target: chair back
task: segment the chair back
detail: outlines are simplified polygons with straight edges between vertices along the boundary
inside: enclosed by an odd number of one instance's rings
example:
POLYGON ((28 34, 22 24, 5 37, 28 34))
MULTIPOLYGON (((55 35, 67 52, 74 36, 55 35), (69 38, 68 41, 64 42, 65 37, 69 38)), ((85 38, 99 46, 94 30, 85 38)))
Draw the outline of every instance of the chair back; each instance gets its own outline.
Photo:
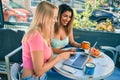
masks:
POLYGON ((14 63, 11 67, 11 72, 10 70, 11 76, 11 80, 21 80, 21 74, 22 66, 20 64, 16 63, 14 63))
POLYGON ((116 45, 117 55, 117 56, 116 59, 117 57, 116 64, 116 65, 119 69, 120 67, 120 43, 117 47, 116 45))
MULTIPOLYGON (((21 46, 21 41, 23 36, 25 32, 26 31, 19 30, 15 30, 17 31, 10 29, 1 28, 0 31, 0 61, 5 61, 5 56, 17 48, 21 46)), ((17 63, 21 62, 22 64, 22 50, 18 52, 13 56, 11 56, 10 61, 13 62, 17 62, 17 63)))

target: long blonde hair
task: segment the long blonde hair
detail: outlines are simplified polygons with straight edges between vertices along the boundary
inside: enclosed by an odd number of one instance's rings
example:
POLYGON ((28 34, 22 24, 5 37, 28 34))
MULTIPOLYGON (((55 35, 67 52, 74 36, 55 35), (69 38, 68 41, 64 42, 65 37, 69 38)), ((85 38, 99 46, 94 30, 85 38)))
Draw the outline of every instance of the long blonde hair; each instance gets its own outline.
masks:
POLYGON ((54 14, 54 10, 57 9, 57 6, 54 5, 46 1, 43 1, 41 2, 37 5, 36 10, 34 14, 33 19, 29 28, 27 32, 23 38, 22 42, 23 41, 27 39, 26 36, 28 35, 29 37, 29 34, 33 32, 33 30, 37 29, 38 30, 43 34, 44 34, 43 37, 44 39, 49 33, 50 35, 50 31, 47 30, 48 28, 52 26, 51 19, 52 19, 54 14))

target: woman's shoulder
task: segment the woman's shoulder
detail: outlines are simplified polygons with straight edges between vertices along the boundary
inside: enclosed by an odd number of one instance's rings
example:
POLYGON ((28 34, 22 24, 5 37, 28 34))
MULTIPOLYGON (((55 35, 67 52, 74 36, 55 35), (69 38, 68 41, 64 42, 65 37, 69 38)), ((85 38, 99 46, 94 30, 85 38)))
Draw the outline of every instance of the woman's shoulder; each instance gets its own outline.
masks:
POLYGON ((31 34, 29 35, 35 35, 40 34, 40 30, 36 29, 35 29, 33 31, 32 29, 29 33, 31 34))
POLYGON ((30 31, 28 35, 29 37, 29 39, 37 37, 40 37, 41 35, 39 30, 35 29, 35 30, 30 31))
POLYGON ((35 29, 33 30, 31 30, 27 31, 23 38, 23 41, 30 41, 35 38, 39 38, 38 37, 42 38, 39 30, 35 29))

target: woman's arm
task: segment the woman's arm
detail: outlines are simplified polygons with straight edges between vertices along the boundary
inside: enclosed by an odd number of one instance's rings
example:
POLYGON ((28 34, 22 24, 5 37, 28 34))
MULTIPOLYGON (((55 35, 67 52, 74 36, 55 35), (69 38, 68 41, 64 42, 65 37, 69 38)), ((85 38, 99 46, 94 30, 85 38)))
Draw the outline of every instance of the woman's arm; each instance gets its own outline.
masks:
POLYGON ((76 54, 73 52, 65 52, 60 54, 56 57, 52 57, 52 59, 48 60, 45 64, 44 61, 44 55, 42 54, 45 54, 41 51, 32 51, 32 56, 31 54, 32 57, 33 65, 35 73, 37 76, 41 76, 46 72, 50 70, 53 66, 61 60, 66 59, 68 59, 69 58, 71 54, 76 54))
POLYGON ((81 44, 76 42, 74 39, 73 32, 73 28, 71 28, 69 36, 69 41, 71 45, 79 48, 81 47, 81 44))
POLYGON ((44 62, 44 53, 41 51, 32 51, 32 55, 30 56, 32 56, 32 60, 33 66, 36 76, 41 76, 50 69, 58 62, 61 60, 59 57, 57 57, 53 59, 52 58, 52 62, 49 62, 49 61, 45 63, 44 62))
POLYGON ((64 50, 60 48, 52 48, 53 52, 57 54, 64 53, 62 52, 67 52, 72 51, 70 52, 75 52, 75 49, 72 49, 64 50))

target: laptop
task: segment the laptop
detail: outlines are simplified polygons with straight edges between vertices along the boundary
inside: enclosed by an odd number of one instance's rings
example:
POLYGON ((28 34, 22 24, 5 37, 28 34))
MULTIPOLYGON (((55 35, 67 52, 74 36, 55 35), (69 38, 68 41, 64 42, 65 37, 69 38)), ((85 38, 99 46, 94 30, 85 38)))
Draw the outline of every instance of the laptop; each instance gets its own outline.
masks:
POLYGON ((84 52, 76 52, 76 54, 71 56, 71 57, 63 62, 63 65, 65 65, 73 67, 81 70, 82 69, 83 69, 85 64, 87 63, 88 59, 88 55, 85 55, 84 52))

